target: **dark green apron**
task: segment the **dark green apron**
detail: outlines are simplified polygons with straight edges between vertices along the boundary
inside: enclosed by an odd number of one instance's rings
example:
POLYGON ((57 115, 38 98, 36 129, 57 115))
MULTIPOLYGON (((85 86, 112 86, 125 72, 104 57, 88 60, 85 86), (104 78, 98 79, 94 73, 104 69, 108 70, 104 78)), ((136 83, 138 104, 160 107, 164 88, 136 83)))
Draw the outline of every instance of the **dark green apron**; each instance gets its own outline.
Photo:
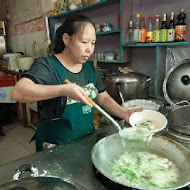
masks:
MULTIPOLYGON (((36 131, 35 137, 36 143, 36 151, 40 151, 43 150, 43 145, 42 147, 43 142, 52 143, 52 144, 61 145, 76 139, 78 139, 94 131, 93 118, 93 109, 89 106, 82 103, 76 101, 70 98, 67 98, 67 102, 63 113, 61 117, 57 119, 48 121, 40 122, 36 131)), ((97 92, 98 92, 93 83, 94 81, 93 72, 92 67, 88 64, 83 64, 84 70, 89 84, 83 87, 87 92, 90 98, 96 101, 97 92)), ((49 57, 58 74, 63 84, 66 78, 69 80, 62 66, 55 57, 49 57)))

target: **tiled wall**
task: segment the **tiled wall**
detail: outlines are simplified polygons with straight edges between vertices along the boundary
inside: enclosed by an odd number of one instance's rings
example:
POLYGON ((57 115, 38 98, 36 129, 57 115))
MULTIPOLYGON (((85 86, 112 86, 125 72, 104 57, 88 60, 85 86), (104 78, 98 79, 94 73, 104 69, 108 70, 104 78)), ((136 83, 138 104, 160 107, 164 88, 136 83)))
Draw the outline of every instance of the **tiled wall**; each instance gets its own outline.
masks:
POLYGON ((45 56, 47 55, 47 50, 48 46, 47 41, 46 31, 43 14, 44 15, 53 9, 53 0, 17 0, 11 1, 13 0, 8 0, 8 7, 10 14, 9 30, 8 41, 8 49, 13 52, 22 52, 25 54, 32 56, 34 51, 33 45, 35 41, 37 45, 35 49, 36 53, 36 57, 45 56))

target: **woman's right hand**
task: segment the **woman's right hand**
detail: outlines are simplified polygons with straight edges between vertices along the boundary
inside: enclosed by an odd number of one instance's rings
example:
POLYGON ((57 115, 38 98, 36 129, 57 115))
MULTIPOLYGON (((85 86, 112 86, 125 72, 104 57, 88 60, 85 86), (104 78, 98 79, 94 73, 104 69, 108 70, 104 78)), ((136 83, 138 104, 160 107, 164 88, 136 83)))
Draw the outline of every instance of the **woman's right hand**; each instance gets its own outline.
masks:
POLYGON ((68 84, 64 84, 65 86, 64 95, 73 99, 81 102, 90 106, 91 108, 92 106, 92 105, 85 97, 86 95, 87 97, 87 95, 84 89, 78 85, 74 83, 70 83, 68 84))

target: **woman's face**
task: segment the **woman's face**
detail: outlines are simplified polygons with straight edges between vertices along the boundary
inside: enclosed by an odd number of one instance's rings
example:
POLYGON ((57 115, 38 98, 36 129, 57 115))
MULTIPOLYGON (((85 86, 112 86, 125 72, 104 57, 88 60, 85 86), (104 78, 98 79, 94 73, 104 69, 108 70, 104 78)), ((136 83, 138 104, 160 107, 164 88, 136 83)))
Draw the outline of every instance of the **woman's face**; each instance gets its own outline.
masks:
POLYGON ((96 35, 95 30, 92 24, 90 23, 84 27, 84 29, 82 35, 77 34, 71 37, 71 40, 68 46, 66 47, 69 49, 71 58, 76 63, 85 63, 94 51, 96 39, 96 35))

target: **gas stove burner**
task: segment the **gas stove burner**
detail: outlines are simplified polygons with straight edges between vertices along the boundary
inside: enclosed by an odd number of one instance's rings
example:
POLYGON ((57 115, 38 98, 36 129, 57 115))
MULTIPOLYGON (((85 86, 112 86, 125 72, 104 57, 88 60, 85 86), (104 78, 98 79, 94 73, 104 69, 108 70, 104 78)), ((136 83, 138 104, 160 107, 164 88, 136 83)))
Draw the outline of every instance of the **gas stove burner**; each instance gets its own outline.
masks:
MULTIPOLYGON (((98 171, 95 167, 96 166, 93 166, 93 170, 96 177, 107 190, 138 190, 130 187, 129 187, 121 185, 115 182, 114 182, 108 178, 106 177, 98 171)), ((190 190, 190 186, 188 186, 183 188, 177 189, 180 190, 190 190)))
POLYGON ((163 130, 162 129, 161 133, 169 137, 170 138, 171 138, 179 142, 180 143, 181 143, 188 148, 190 148, 190 136, 188 135, 186 135, 182 133, 180 133, 170 128, 168 128, 163 130))

